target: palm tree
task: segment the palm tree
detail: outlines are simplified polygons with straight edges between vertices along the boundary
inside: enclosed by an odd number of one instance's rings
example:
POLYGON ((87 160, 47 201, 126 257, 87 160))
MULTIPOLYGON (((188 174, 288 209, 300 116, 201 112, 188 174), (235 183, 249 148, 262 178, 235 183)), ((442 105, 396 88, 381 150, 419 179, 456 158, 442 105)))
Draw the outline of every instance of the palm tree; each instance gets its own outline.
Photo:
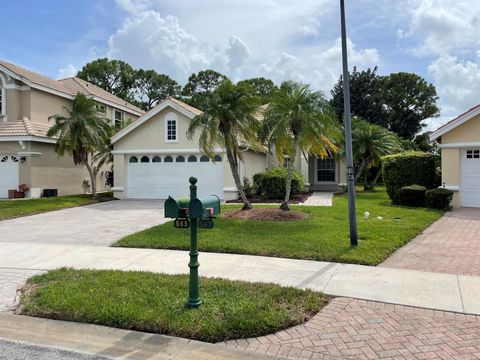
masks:
POLYGON ((56 137, 55 151, 61 156, 66 153, 72 156, 75 165, 82 165, 86 167, 90 177, 91 191, 92 197, 96 197, 96 178, 99 168, 108 160, 102 160, 98 154, 103 152, 108 146, 111 133, 111 127, 107 119, 101 118, 97 116, 96 107, 96 101, 79 92, 74 98, 71 109, 64 107, 65 114, 58 114, 50 116, 48 120, 54 120, 54 124, 49 130, 47 134, 50 137, 56 137))
MULTIPOLYGON (((369 189, 368 180, 368 168, 377 167, 381 165, 381 157, 401 151, 401 144, 400 140, 394 133, 379 125, 373 124, 361 119, 355 118, 352 123, 352 141, 353 151, 356 162, 360 164, 355 179, 356 183, 364 174, 364 190, 369 189)), ((375 183, 378 178, 380 171, 379 171, 373 183, 375 183)))
POLYGON ((321 92, 311 90, 308 85, 285 80, 273 95, 265 113, 263 136, 270 145, 274 145, 277 158, 283 163, 285 154, 289 157, 285 199, 279 208, 283 210, 290 210, 289 206, 291 187, 291 182, 297 154, 299 150, 304 154, 311 154, 321 157, 330 156, 338 152, 337 142, 341 139, 341 131, 333 111, 321 92))
POLYGON ((239 170, 240 148, 245 143, 254 148, 259 146, 257 135, 261 125, 255 116, 258 108, 259 102, 248 85, 236 85, 226 78, 219 85, 211 94, 206 102, 203 114, 196 116, 191 122, 187 134, 190 141, 196 132, 200 129, 199 145, 203 152, 210 157, 214 157, 215 147, 224 147, 234 180, 240 196, 244 204, 243 210, 251 209, 252 206, 246 197, 240 178, 239 170))

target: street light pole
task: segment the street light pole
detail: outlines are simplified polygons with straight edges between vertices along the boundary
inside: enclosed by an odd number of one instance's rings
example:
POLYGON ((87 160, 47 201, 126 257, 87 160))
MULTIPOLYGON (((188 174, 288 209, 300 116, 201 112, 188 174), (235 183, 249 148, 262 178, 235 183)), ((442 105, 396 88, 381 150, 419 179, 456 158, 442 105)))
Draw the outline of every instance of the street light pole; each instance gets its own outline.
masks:
POLYGON ((348 68, 347 45, 345 13, 345 9, 344 0, 340 0, 341 20, 342 57, 343 65, 343 82, 344 96, 345 136, 347 167, 347 178, 348 200, 349 214, 350 236, 350 242, 352 246, 358 246, 358 240, 355 201, 355 186, 352 145, 351 122, 350 99, 349 76, 348 68))

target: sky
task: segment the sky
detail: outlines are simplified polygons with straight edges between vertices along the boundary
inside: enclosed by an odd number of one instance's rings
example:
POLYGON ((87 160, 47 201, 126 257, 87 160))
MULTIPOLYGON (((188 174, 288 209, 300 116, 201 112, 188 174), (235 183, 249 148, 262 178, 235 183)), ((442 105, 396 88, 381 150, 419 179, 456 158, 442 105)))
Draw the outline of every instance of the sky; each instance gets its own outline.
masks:
MULTIPOLYGON (((263 75, 277 83, 287 79, 309 83, 314 89, 323 91, 327 97, 341 72, 341 50, 338 0, 57 0, 17 0, 2 2, 2 21, 3 35, 0 39, 0 58, 54 78, 73 76, 86 63, 100 57, 125 60, 137 68, 152 69, 170 76, 181 84, 185 83, 191 73, 210 68, 225 74, 235 81, 263 75)), ((439 96, 440 117, 426 120, 428 131, 433 129, 480 102, 480 0, 346 0, 346 10, 350 68, 365 69, 376 66, 381 75, 402 71, 416 73, 435 85, 439 96)))

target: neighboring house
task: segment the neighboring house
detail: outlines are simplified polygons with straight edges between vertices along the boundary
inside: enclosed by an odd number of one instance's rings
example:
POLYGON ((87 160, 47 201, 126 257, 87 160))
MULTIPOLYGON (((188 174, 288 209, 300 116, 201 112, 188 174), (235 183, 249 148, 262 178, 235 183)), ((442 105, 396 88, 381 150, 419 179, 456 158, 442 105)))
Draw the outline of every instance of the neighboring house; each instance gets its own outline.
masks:
MULTIPOLYGON (((216 155, 213 161, 201 152, 197 134, 190 142, 187 138, 186 133, 190 122, 195 116, 201 114, 201 111, 173 98, 168 98, 117 134, 112 138, 115 174, 113 190, 117 198, 154 198, 163 199, 169 196, 180 196, 189 194, 188 178, 195 175, 198 179, 198 190, 199 196, 215 194, 226 200, 237 198, 238 194, 223 148, 216 149, 216 155)), ((306 187, 312 190, 326 190, 331 191, 340 189, 340 185, 346 182, 346 169, 344 161, 331 158, 321 159, 311 156, 308 160, 299 153, 296 163, 306 180, 306 187)), ((242 149, 240 171, 241 178, 246 177, 251 179, 254 175, 278 164, 276 157, 266 150, 261 152, 246 147, 242 149)))
MULTIPOLYGON (((59 195, 78 194, 89 190, 85 185, 84 180, 89 178, 87 172, 83 167, 74 165, 71 157, 67 155, 60 157, 54 152, 55 139, 46 136, 48 129, 53 125, 48 119, 51 115, 64 113, 64 107, 70 107, 74 96, 80 92, 96 100, 100 117, 111 119, 112 124, 129 120, 136 120, 144 111, 90 83, 75 77, 59 80, 54 80, 17 66, 0 60, 0 198, 6 198, 9 190, 17 189, 19 184, 29 185, 32 194, 38 194, 44 189, 57 189, 59 195)), ((105 174, 101 173, 98 185, 103 187, 105 174)))
POLYGON ((441 151, 442 163, 442 183, 445 188, 455 191, 452 203, 453 207, 480 207, 480 104, 479 104, 452 120, 435 131, 429 136, 432 141, 436 140, 441 151))

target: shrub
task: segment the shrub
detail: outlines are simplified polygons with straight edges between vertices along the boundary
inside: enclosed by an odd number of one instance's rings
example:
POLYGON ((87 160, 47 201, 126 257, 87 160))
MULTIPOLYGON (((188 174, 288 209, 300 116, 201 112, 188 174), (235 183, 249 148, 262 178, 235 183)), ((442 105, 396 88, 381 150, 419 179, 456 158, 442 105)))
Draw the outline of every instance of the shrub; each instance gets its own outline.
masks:
POLYGON ((247 197, 251 197, 253 194, 253 190, 252 185, 248 177, 244 177, 243 180, 243 188, 244 192, 247 197))
POLYGON ((402 187, 399 191, 399 196, 400 204, 402 205, 420 207, 424 207, 425 205, 426 187, 418 185, 409 185, 411 186, 402 187))
MULTIPOLYGON (((278 167, 268 170, 267 172, 260 174, 256 174, 254 177, 254 183, 257 190, 257 194, 270 199, 283 199, 286 191, 286 181, 288 173, 287 169, 282 167, 278 167)), ((291 195, 297 194, 302 192, 304 188, 304 179, 302 175, 299 171, 294 170, 291 185, 291 195)))
POLYGON ((438 188, 436 189, 426 190, 425 198, 426 206, 433 208, 443 209, 447 209, 450 207, 450 203, 453 197, 453 192, 450 190, 442 188, 438 188))
POLYGON ((383 179, 386 186, 389 197, 395 203, 400 203, 399 192, 400 188, 414 184, 424 186, 427 188, 434 188, 440 185, 438 177, 436 174, 436 161, 438 156, 433 154, 412 151, 382 157, 383 167, 383 179))

